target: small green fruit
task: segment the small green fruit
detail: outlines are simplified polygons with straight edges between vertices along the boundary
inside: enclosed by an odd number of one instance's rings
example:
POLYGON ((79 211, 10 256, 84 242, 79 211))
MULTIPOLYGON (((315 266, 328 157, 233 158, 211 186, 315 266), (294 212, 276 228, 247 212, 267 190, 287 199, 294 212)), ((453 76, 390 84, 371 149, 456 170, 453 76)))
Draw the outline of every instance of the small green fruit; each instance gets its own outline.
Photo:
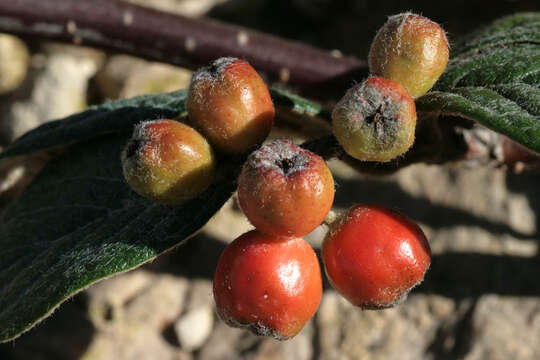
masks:
POLYGON ((157 202, 170 205, 177 205, 197 196, 205 190, 213 181, 215 161, 212 150, 206 139, 191 127, 173 120, 165 119, 143 122, 136 126, 131 139, 126 146, 121 155, 124 177, 132 189, 140 195, 157 202))
POLYGON ((380 29, 372 42, 368 58, 370 71, 375 75, 397 81, 402 84, 415 99, 425 94, 435 83, 446 68, 449 58, 448 40, 443 29, 436 23, 424 17, 409 12, 392 16, 380 29))
POLYGON ((336 105, 332 113, 333 131, 339 143, 350 156, 363 161, 388 161, 401 155, 407 151, 413 143, 416 123, 416 110, 414 100, 398 82, 378 77, 370 77, 366 81, 351 88, 336 105))

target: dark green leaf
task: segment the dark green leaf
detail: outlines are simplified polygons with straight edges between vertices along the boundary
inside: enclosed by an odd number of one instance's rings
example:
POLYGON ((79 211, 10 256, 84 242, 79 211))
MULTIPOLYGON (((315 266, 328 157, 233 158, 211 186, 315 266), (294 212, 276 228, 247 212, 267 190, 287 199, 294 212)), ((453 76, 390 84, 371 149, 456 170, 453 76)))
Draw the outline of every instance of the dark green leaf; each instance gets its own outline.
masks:
POLYGON ((417 110, 455 115, 475 120, 487 127, 505 135, 536 152, 540 152, 540 13, 528 13, 510 16, 499 20, 467 37, 452 50, 452 58, 445 72, 438 82, 434 90, 417 100, 417 110))
POLYGON ((129 133, 106 135, 74 145, 69 151, 51 161, 19 198, 6 209, 0 218, 0 246, 0 342, 13 339, 50 313, 59 304, 85 287, 105 277, 137 267, 178 244, 202 227, 220 208, 235 189, 235 169, 225 178, 219 181, 198 198, 178 207, 169 207, 152 203, 133 193, 123 180, 119 153, 129 137, 129 133))
POLYGON ((92 107, 85 111, 60 120, 48 122, 18 138, 9 148, 0 155, 0 159, 7 157, 16 156, 69 144, 106 133, 121 131, 132 128, 134 124, 145 120, 163 118, 173 118, 185 113, 185 100, 187 93, 186 89, 170 93, 145 95, 129 99, 119 100, 92 107))
POLYGON ((330 120, 331 117, 329 112, 323 108, 320 104, 316 103, 292 93, 282 90, 275 89, 271 89, 271 94, 274 105, 278 108, 283 107, 288 109, 297 114, 301 115, 305 115, 313 117, 319 117, 326 120, 330 120))

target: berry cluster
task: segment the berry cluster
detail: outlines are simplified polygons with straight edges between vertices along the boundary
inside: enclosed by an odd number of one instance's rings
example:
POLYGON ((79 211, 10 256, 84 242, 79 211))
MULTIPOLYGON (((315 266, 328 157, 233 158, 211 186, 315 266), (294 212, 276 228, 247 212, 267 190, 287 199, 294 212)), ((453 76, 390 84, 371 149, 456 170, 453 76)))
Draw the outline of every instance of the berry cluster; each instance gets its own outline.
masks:
POLYGON ((322 298, 322 277, 316 254, 307 242, 300 238, 314 230, 324 220, 332 205, 334 197, 334 183, 332 175, 324 160, 317 155, 285 140, 275 140, 252 153, 244 165, 238 180, 238 197, 241 208, 251 223, 257 229, 239 237, 230 244, 219 259, 214 279, 214 294, 219 316, 231 326, 243 326, 260 335, 271 335, 278 339, 288 339, 297 334, 314 314, 322 298))
POLYGON ((190 121, 196 129, 174 120, 164 119, 144 122, 137 125, 130 140, 122 153, 122 160, 124 177, 133 190, 142 196, 157 202, 170 205, 179 205, 198 196, 213 182, 216 159, 212 147, 223 153, 231 155, 243 153, 258 146, 268 135, 273 125, 274 115, 274 108, 268 89, 260 76, 247 62, 234 58, 220 58, 208 67, 202 68, 193 75, 186 103, 190 121))
MULTIPOLYGON (((218 262, 213 283, 214 296, 219 316, 231 326, 248 328, 256 334, 288 339, 297 334, 316 311, 322 296, 321 270, 314 250, 302 238, 327 219, 334 199, 334 181, 329 168, 321 157, 286 140, 275 140, 253 151, 246 160, 238 179, 238 200, 243 211, 255 229, 238 237, 223 252, 218 262)), ((194 73, 186 102, 189 120, 197 130, 174 120, 159 120, 144 122, 136 126, 132 137, 122 154, 124 177, 134 191, 154 201, 171 205, 178 205, 199 195, 213 182, 216 157, 213 149, 227 155, 244 154, 260 146, 273 127, 274 109, 268 89, 259 75, 247 62, 233 58, 222 58, 194 73)), ((334 135, 348 154, 363 161, 388 161, 406 152, 413 143, 416 120, 414 100, 433 85, 448 62, 448 44, 444 33, 437 24, 415 14, 402 14, 391 17, 378 33, 371 47, 369 58, 370 69, 375 74, 348 91, 335 107, 332 114, 334 135)), ((382 309, 396 305, 405 299, 409 291, 421 281, 430 264, 431 252, 425 235, 413 221, 401 214, 374 204, 355 205, 332 222, 327 221, 330 228, 323 243, 322 256, 326 273, 332 286, 353 304, 363 309, 382 309)))

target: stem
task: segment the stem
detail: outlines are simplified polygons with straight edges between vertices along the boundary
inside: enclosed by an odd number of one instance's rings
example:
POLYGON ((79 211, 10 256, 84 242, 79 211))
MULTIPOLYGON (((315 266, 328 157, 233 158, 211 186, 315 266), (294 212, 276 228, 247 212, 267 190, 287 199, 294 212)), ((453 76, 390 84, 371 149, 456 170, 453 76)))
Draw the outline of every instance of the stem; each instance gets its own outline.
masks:
POLYGON ((245 59, 271 79, 289 83, 308 93, 326 96, 332 93, 337 96, 341 95, 355 77, 364 77, 368 72, 366 63, 351 57, 335 57, 328 52, 307 45, 285 40, 240 27, 207 20, 188 18, 113 0, 12 0, 0 2, 0 32, 6 32, 29 38, 37 38, 88 45, 193 69, 208 63, 221 56, 232 56, 245 59))

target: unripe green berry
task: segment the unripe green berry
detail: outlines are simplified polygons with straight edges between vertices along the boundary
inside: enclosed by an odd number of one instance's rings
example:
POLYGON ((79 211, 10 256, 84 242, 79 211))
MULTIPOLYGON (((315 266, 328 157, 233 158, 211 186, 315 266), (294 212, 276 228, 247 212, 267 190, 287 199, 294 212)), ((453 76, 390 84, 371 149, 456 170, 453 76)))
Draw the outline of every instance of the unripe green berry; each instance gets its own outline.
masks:
POLYGON ((380 29, 372 42, 368 58, 370 71, 375 75, 394 80, 402 84, 415 99, 423 95, 433 86, 445 69, 449 59, 448 41, 444 31, 438 24, 422 16, 410 13, 404 13, 389 17, 388 21, 380 29))
POLYGON ((365 81, 348 90, 344 96, 336 105, 332 113, 333 132, 339 143, 350 156, 363 161, 388 161, 401 155, 408 150, 414 141, 414 137, 416 122, 416 110, 414 100, 398 82, 378 77, 370 77, 365 81))
POLYGON ((189 126, 173 120, 164 119, 160 120, 142 122, 135 127, 132 137, 121 154, 124 177, 132 189, 140 195, 157 202, 170 205, 177 205, 197 196, 205 190, 213 181, 215 161, 211 147, 202 135, 189 126))

